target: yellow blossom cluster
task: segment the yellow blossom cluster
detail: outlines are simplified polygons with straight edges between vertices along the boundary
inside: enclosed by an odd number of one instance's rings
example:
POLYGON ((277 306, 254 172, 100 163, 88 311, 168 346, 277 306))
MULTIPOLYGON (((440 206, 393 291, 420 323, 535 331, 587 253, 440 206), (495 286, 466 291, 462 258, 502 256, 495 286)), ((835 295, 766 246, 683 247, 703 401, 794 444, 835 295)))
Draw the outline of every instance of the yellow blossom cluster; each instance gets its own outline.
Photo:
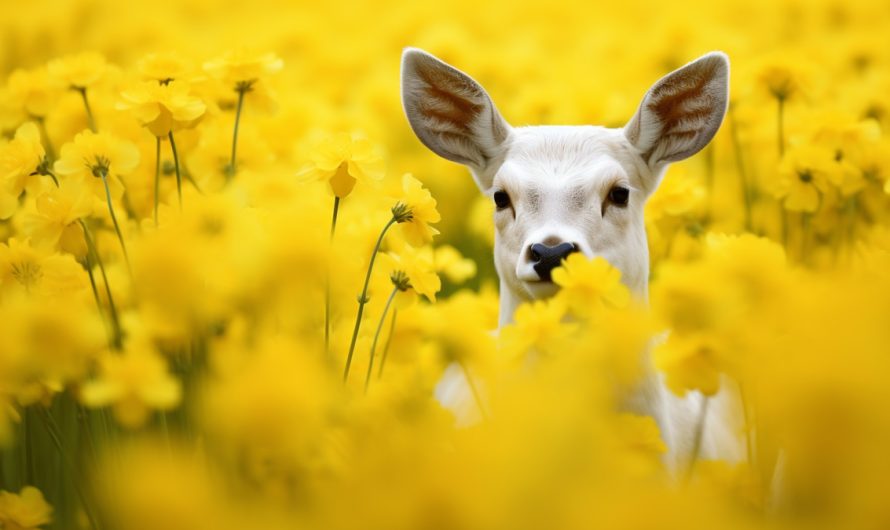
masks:
POLYGON ((381 2, 38 1, 0 7, 5 49, 0 65, 0 529, 127 529, 266 528, 494 529, 591 528, 886 528, 890 522, 890 326, 890 10, 885 1, 624 1, 619 4, 510 2, 436 4, 381 2), (645 208, 652 276, 649 297, 635 298, 606 259, 572 254, 552 274, 556 295, 520 305, 500 330, 491 199, 479 193, 465 169, 432 156, 410 132, 399 99, 399 56, 405 46, 422 47, 478 77, 511 123, 624 126, 651 81, 711 49, 725 50, 732 63, 729 111, 718 135, 698 156, 669 168, 645 208), (725 391, 733 397, 729 436, 742 448, 734 460, 709 459, 700 435, 687 459, 673 460, 666 426, 641 413, 638 388, 661 380, 674 396, 698 396, 706 404, 689 429, 700 434, 725 391))

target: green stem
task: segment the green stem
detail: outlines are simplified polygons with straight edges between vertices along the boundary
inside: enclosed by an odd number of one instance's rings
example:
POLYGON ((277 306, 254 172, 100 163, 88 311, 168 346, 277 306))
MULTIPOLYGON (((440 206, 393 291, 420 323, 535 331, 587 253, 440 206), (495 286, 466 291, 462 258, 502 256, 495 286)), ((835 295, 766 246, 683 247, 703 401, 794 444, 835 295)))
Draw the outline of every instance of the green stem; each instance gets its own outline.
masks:
POLYGON ((852 247, 855 240, 857 215, 858 215, 859 201, 856 195, 850 197, 847 204, 846 213, 847 222, 846 223, 846 238, 848 247, 852 247))
MULTIPOLYGON (((325 325, 324 336, 325 352, 329 353, 330 331, 331 299, 331 287, 330 268, 328 268, 326 283, 325 302, 325 325)), ((335 196, 334 201, 331 226, 330 235, 330 241, 332 242, 334 238, 339 208, 340 200, 339 196, 335 196)))
POLYGON ((778 107, 777 116, 777 131, 778 151, 780 159, 784 156, 785 148, 784 121, 785 96, 777 96, 778 107))
POLYGON ((160 419, 160 425, 164 442, 169 452, 171 449, 171 441, 170 432, 166 410, 159 411, 160 419))
POLYGON ((156 167, 154 185, 154 221, 156 228, 158 225, 159 192, 160 184, 161 153, 161 137, 156 137, 156 167))
POLYGON ((36 121, 41 134, 43 138, 44 148, 45 146, 46 157, 50 160, 55 160, 55 152, 47 131, 44 117, 35 117, 36 121))
POLYGON ((75 404, 76 408, 75 413, 77 418, 81 433, 85 434, 85 438, 89 453, 89 461, 93 463, 97 462, 97 452, 96 445, 89 419, 88 413, 84 406, 80 404, 75 404))
POLYGON ((50 412, 46 409, 41 407, 42 417, 44 421, 44 425, 69 472, 69 476, 89 521, 91 528, 98 530, 100 527, 94 511, 83 489, 76 466, 70 456, 65 450, 60 434, 59 428, 50 412))
POLYGON ((103 182, 106 194, 106 198, 109 211, 113 224, 116 233, 120 243, 128 269, 130 267, 128 255, 123 236, 114 210, 108 181, 107 172, 103 170, 98 172, 103 182))
POLYGON ((85 258, 85 263, 82 264, 86 270, 90 281, 91 289, 100 312, 102 311, 102 306, 94 274, 92 270, 92 263, 91 256, 88 250, 88 254, 85 258))
POLYGON ((33 410, 29 407, 23 410, 22 419, 23 427, 24 472, 25 482, 30 484, 34 483, 36 476, 36 470, 34 454, 35 440, 33 422, 33 410))
POLYGON ((94 273, 92 269, 92 252, 88 250, 88 254, 85 258, 85 262, 83 265, 87 272, 94 297, 98 310, 103 316, 103 320, 110 329, 107 326, 106 330, 110 333, 109 342, 112 347, 116 347, 118 341, 119 329, 114 316, 106 319, 104 314, 104 310, 98 290, 94 273))
POLYGON ((84 106, 90 130, 95 133, 98 132, 95 120, 89 101, 87 94, 87 89, 84 87, 74 87, 80 93, 84 106))
POLYGON ((370 352, 370 356, 368 368, 366 375, 364 390, 367 393, 373 369, 376 348, 383 325, 386 319, 387 314, 390 308, 395 296, 400 289, 396 286, 393 289, 387 300, 373 339, 370 352))
POLYGON ((751 191, 743 158, 737 123, 732 106, 729 109, 731 139, 735 153, 737 169, 740 179, 744 204, 744 216, 745 229, 750 232, 752 229, 752 202, 751 191))
POLYGON ((236 161, 237 141, 240 122, 240 117, 246 92, 250 89, 247 87, 243 87, 239 86, 237 89, 238 93, 238 97, 234 127, 230 163, 227 172, 227 180, 229 180, 235 175, 236 169, 236 161))
MULTIPOLYGON (((109 308, 113 330, 113 346, 119 350, 122 346, 122 331, 118 315, 104 265, 100 257, 93 237, 87 225, 82 219, 77 219, 83 231, 88 248, 88 253, 99 267, 108 300, 109 308)), ((92 271, 90 275, 92 278, 92 271)))
POLYGON ((389 331, 382 355, 377 377, 381 380, 384 367, 387 359, 390 346, 394 331, 398 312, 397 308, 395 308, 392 315, 390 327, 389 331))
POLYGON ((812 228, 811 221, 812 214, 805 212, 801 213, 801 263, 808 264, 809 242, 812 228))
POLYGON ((359 305, 353 333, 348 354, 343 376, 344 383, 348 378, 355 347, 360 327, 364 306, 369 301, 367 294, 372 271, 376 257, 382 243, 384 237, 390 227, 398 221, 394 215, 384 227, 379 236, 371 256, 362 292, 358 299, 359 305))
POLYGON ((176 177, 177 189, 180 212, 182 209, 182 181, 179 161, 178 154, 172 131, 170 131, 169 136, 169 140, 171 145, 171 149, 173 157, 176 177))
POLYGON ((330 233, 330 239, 333 240, 335 233, 336 226, 338 217, 339 206, 340 202, 340 197, 336 196, 335 195, 332 216, 331 228, 330 233))

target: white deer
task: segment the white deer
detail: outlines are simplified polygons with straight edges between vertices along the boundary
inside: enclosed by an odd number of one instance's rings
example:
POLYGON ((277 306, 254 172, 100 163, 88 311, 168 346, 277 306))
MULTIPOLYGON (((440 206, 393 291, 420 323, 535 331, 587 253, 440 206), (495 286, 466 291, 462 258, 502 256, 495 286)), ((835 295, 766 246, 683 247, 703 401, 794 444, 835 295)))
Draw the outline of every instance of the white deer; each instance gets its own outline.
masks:
MULTIPOLYGON (((482 86, 466 74, 419 49, 405 49, 402 59, 402 98, 407 119, 420 141, 439 156, 468 166, 480 190, 494 201, 496 230, 494 258, 500 281, 500 327, 510 322, 519 303, 552 296, 558 288, 551 280, 550 273, 572 251, 604 258, 621 271, 622 280, 637 298, 646 301, 648 294, 649 259, 644 219, 644 203, 657 187, 669 163, 692 156, 708 144, 720 126, 727 108, 729 64, 726 54, 711 52, 660 79, 646 93, 637 111, 624 127, 616 129, 594 126, 540 126, 512 127, 505 121, 482 86)), ((676 466, 685 459, 696 442, 702 411, 706 414, 699 452, 702 457, 740 459, 741 448, 726 421, 725 399, 707 402, 697 393, 682 399, 673 396, 654 373, 638 392, 636 409, 655 417, 670 450, 669 461, 676 466)))

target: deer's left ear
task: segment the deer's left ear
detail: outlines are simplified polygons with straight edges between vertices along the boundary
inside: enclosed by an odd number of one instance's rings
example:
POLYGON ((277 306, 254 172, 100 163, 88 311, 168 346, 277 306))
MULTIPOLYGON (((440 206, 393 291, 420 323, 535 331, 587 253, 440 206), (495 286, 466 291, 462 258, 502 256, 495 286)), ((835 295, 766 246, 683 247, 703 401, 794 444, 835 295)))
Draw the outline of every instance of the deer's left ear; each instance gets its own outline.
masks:
POLYGON ((665 76, 651 87, 644 97, 637 112, 624 129, 625 136, 651 167, 670 162, 684 159, 700 151, 714 136, 722 123, 728 102, 729 60, 723 52, 712 52, 665 76))

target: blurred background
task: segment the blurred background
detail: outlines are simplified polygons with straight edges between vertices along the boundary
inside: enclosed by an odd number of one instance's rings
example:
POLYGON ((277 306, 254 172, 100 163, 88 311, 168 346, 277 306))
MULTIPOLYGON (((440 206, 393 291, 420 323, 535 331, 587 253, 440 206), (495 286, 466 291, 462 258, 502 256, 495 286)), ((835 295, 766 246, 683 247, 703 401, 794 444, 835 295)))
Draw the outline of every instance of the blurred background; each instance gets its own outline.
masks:
MULTIPOLYGON (((890 2, 883 0, 576 1, 421 2, 146 0, 0 0, 0 198, 7 216, 0 231, 0 528, 192 529, 199 528, 683 528, 888 528, 887 479, 890 474, 889 298, 890 228, 890 2), (706 149, 670 169, 645 210, 652 266, 652 312, 630 305, 579 318, 557 300, 525 305, 498 339, 492 209, 464 168, 436 157, 417 141, 400 108, 399 61, 404 46, 423 47, 481 82, 511 125, 588 124, 622 127, 656 79, 709 51, 722 50, 731 57, 730 106, 721 130, 706 149), (742 383, 746 464, 692 460, 678 482, 663 467, 664 437, 651 418, 618 413, 626 388, 637 383, 652 332, 672 332, 652 358, 676 392, 714 393, 729 376, 742 383), (133 86, 168 86, 145 73, 160 52, 155 67, 181 66, 201 116, 176 131, 181 160, 173 160, 167 139, 150 134, 136 105, 121 104, 133 86), (373 247, 410 171, 437 200, 439 237, 415 249, 391 232, 373 278, 364 322, 354 311, 373 247), (362 180, 343 201, 333 246, 328 238, 333 198, 327 180, 307 184, 296 176, 333 145, 337 164, 368 148, 386 165, 381 184, 362 180), (489 393, 464 404, 497 420, 462 425, 432 397, 443 374, 457 365, 489 393), (432 286, 442 277, 437 300, 384 307, 393 272, 411 255, 432 286), (116 200, 78 162, 114 153, 116 200), (45 177, 66 165, 90 187, 87 207, 45 177), (241 113, 235 111, 239 78, 211 75, 225 68, 260 72, 241 113), (363 376, 378 336, 390 360, 367 390, 363 376), (775 510, 774 469, 787 464, 788 510, 775 510), (342 367, 357 338, 355 374, 343 385, 342 367), (80 94, 62 74, 94 74, 80 94), (230 160, 234 123, 239 123, 237 178, 230 160), (182 209, 177 208, 176 168, 187 177, 182 209), (86 145, 93 116, 103 141, 86 145), (87 225, 95 231, 99 251, 86 249, 87 225), (124 233, 108 217, 114 201, 124 233), (155 196, 160 196, 160 222, 151 214, 155 196), (330 345, 321 331, 330 315, 330 345)), ((578 300, 598 296, 603 278, 617 277, 581 278, 578 300)), ((418 183, 412 197, 434 208, 418 183)))

